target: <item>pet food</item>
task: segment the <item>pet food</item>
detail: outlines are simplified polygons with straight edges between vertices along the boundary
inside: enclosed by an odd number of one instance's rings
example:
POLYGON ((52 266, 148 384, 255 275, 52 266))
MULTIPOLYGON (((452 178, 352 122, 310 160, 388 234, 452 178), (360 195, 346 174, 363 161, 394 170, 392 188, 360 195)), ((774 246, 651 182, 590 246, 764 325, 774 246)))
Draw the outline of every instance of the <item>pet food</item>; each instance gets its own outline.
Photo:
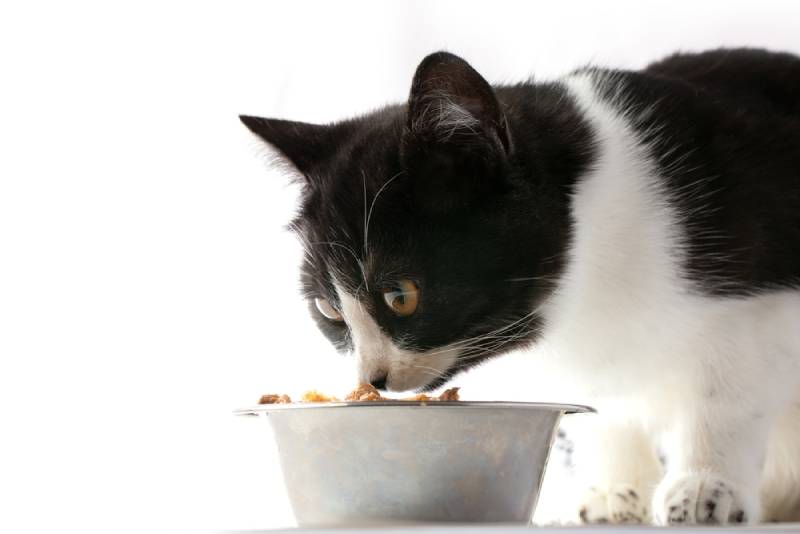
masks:
MULTIPOLYGON (((414 396, 401 399, 393 399, 381 396, 378 390, 369 384, 359 384, 356 388, 345 396, 344 401, 389 401, 393 400, 410 401, 459 401, 459 388, 456 387, 445 390, 442 394, 437 397, 432 397, 425 394, 419 394, 414 396)), ((339 402, 338 398, 325 395, 315 390, 309 390, 302 395, 300 402, 314 403, 329 402, 339 402)), ((261 397, 259 404, 284 404, 293 403, 288 395, 266 394, 261 397)))

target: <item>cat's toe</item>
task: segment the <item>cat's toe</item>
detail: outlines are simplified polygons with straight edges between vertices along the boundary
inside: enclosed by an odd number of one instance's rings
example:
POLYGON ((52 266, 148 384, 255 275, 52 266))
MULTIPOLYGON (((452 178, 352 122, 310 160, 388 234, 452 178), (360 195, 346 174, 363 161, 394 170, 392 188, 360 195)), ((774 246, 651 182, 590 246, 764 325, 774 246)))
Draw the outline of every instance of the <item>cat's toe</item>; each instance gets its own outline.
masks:
POLYGON ((672 476, 665 478, 656 490, 653 502, 655 524, 666 525, 697 524, 711 524, 718 525, 747 523, 755 518, 754 504, 748 504, 743 497, 745 493, 735 485, 714 475, 704 473, 672 476))
POLYGON ((579 507, 579 517, 581 522, 589 524, 616 523, 649 523, 649 513, 647 500, 641 491, 628 484, 618 484, 605 488, 591 487, 585 494, 579 507))

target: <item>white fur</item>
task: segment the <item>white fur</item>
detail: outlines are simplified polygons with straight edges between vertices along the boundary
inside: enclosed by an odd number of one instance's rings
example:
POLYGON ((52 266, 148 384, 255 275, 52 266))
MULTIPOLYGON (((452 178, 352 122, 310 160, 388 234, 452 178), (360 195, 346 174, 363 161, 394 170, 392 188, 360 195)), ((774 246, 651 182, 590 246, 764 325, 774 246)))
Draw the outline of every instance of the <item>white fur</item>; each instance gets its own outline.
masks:
POLYGON ((765 467, 763 472, 762 497, 763 510, 766 518, 777 519, 784 521, 800 522, 800 462, 798 458, 800 446, 800 403, 796 403, 780 415, 778 421, 773 427, 768 444, 765 467))
POLYGON ((777 483, 797 499, 800 484, 800 418, 785 416, 800 399, 800 292, 788 289, 750 297, 724 298, 703 296, 680 271, 685 239, 679 224, 681 216, 668 203, 647 146, 639 142, 623 113, 596 97, 595 81, 585 74, 568 79, 566 83, 599 137, 599 161, 576 189, 572 209, 576 229, 565 274, 554 297, 545 308, 545 336, 533 351, 551 376, 573 386, 574 400, 598 406, 599 413, 588 449, 593 454, 577 469, 595 478, 590 484, 611 495, 615 487, 635 485, 643 495, 655 494, 652 512, 657 522, 663 523, 686 507, 689 520, 704 521, 706 500, 719 479, 732 489, 730 500, 717 502, 713 519, 724 523, 742 509, 750 522, 759 518, 759 489, 768 440, 770 444, 763 494, 765 510, 772 516, 800 502, 774 503, 777 483), (659 444, 668 458, 666 474, 662 482, 654 451, 659 444), (772 455, 780 456, 781 467, 775 466, 772 455), (680 494, 678 510, 671 510, 680 494))

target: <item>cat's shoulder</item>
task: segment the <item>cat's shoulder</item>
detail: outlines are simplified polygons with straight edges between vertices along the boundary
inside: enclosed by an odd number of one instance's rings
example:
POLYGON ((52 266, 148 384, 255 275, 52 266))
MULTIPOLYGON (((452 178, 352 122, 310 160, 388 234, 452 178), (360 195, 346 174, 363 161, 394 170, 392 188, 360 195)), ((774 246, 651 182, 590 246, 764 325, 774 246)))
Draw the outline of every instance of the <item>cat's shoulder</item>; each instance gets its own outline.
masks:
POLYGON ((800 57, 793 54, 753 48, 721 48, 697 53, 677 52, 637 70, 612 69, 589 65, 573 70, 564 80, 588 80, 600 96, 619 103, 622 97, 628 105, 644 104, 651 102, 690 103, 693 109, 701 108, 723 110, 734 100, 741 111, 761 114, 775 112, 800 118, 800 57))

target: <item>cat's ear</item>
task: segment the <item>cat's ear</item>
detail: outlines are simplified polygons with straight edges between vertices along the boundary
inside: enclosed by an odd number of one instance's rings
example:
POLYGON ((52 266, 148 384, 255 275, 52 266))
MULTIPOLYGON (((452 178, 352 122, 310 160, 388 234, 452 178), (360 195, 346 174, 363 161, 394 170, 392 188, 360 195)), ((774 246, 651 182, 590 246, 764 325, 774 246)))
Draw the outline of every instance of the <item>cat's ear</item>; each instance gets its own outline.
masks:
POLYGON ((495 151, 501 156, 511 152, 511 140, 505 116, 490 84, 462 58, 446 52, 437 52, 425 57, 418 66, 414 75, 408 103, 407 132, 406 143, 423 143, 475 150, 479 149, 495 151))
POLYGON ((295 166, 307 179, 311 179, 315 167, 323 164, 332 157, 341 141, 345 128, 340 125, 323 125, 259 117, 239 115, 241 122, 252 132, 264 141, 276 149, 287 161, 295 166))
POLYGON ((412 82, 401 154, 404 166, 415 178, 415 192, 419 203, 431 210, 441 212, 456 208, 468 208, 506 186, 505 172, 512 149, 512 143, 505 116, 492 88, 486 80, 464 60, 450 53, 438 52, 425 57, 417 69, 412 82))

